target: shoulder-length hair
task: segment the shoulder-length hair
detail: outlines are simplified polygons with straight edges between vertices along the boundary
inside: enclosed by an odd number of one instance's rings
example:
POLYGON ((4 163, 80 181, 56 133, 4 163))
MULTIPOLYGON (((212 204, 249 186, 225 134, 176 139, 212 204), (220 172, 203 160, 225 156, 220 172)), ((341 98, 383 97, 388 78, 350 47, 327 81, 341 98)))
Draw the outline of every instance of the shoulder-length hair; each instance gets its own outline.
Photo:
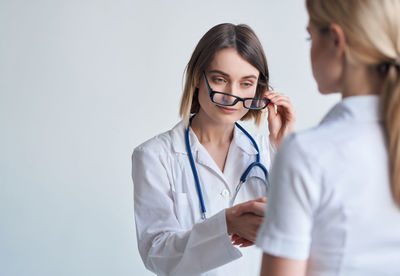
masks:
MULTIPOLYGON (((190 115, 198 112, 200 107, 198 99, 198 88, 199 82, 202 78, 202 74, 207 68, 212 61, 217 51, 227 48, 232 48, 236 50, 240 56, 253 66, 259 70, 259 77, 257 85, 255 97, 264 97, 264 92, 269 89, 269 72, 266 57, 264 51, 258 38, 252 29, 248 26, 243 24, 237 25, 227 23, 217 25, 212 28, 201 38, 196 47, 186 68, 185 84, 180 107, 180 115, 187 125, 190 115)), ((249 110, 241 120, 246 120, 254 118, 255 124, 259 127, 265 116, 265 109, 263 110, 249 110)))

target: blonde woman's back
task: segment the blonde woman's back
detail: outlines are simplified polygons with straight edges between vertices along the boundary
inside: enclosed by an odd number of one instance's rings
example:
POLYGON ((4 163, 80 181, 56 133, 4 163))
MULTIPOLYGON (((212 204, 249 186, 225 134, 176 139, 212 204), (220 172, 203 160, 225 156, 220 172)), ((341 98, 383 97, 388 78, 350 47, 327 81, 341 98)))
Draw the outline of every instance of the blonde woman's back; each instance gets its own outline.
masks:
POLYGON ((382 124, 379 112, 379 96, 358 96, 347 98, 333 108, 318 127, 293 136, 286 141, 277 155, 271 176, 272 189, 266 217, 266 223, 260 231, 258 243, 259 247, 268 247, 271 254, 293 259, 304 259, 309 258, 308 275, 400 275, 400 212, 393 200, 390 188, 388 156, 382 124))

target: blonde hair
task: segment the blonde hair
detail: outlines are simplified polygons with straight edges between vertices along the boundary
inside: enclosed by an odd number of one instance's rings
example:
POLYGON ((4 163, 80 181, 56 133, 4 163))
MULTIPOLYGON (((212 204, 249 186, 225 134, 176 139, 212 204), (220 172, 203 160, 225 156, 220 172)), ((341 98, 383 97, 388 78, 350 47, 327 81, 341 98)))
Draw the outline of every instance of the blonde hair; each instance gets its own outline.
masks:
MULTIPOLYGON (((198 100, 198 82, 202 79, 202 75, 212 61, 216 52, 225 48, 232 48, 237 50, 238 54, 260 71, 255 97, 264 97, 264 92, 269 89, 269 74, 267 62, 263 49, 259 40, 253 30, 248 26, 243 24, 235 25, 228 23, 223 23, 215 26, 208 31, 200 40, 197 45, 185 70, 185 82, 183 94, 181 100, 180 109, 179 114, 187 125, 190 115, 198 112, 200 107, 198 100)), ((258 127, 264 119, 265 115, 265 110, 249 110, 241 120, 246 120, 254 118, 255 123, 258 127)))
POLYGON ((400 0, 337 0, 333 1, 321 0, 305 0, 311 23, 318 27, 321 31, 328 29, 331 23, 336 23, 342 28, 346 38, 347 47, 345 50, 346 57, 351 60, 375 69, 384 79, 384 86, 381 92, 381 111, 387 139, 389 157, 392 194, 396 203, 400 208, 400 0))

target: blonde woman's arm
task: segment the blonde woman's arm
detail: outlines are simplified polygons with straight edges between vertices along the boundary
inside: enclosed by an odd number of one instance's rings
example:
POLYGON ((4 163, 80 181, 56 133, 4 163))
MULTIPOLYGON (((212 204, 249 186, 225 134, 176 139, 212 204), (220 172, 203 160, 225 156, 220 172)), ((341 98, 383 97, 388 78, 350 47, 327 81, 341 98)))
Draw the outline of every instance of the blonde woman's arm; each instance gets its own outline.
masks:
POLYGON ((276 257, 266 253, 263 254, 261 271, 260 276, 292 276, 294 275, 299 276, 305 276, 306 274, 307 260, 296 260, 278 257, 276 257))

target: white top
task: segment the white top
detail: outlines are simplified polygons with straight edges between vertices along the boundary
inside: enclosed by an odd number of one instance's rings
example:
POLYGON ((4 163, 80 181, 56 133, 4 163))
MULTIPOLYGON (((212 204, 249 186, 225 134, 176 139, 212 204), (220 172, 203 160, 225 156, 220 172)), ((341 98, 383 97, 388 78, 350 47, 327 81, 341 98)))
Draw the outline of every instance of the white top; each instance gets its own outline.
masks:
POLYGON ((307 275, 342 275, 363 276, 400 275, 400 210, 396 207, 391 195, 389 179, 388 157, 379 110, 379 96, 357 96, 344 99, 329 112, 318 127, 289 137, 285 140, 276 157, 271 174, 271 186, 267 208, 266 219, 260 229, 256 244, 266 252, 272 255, 294 259, 310 259, 307 275))
MULTIPOLYGON (((199 142, 196 136, 190 128, 189 134, 192 152, 197 169, 207 212, 207 220, 203 221, 201 217, 200 206, 194 179, 187 154, 185 142, 185 125, 181 122, 171 130, 153 138, 136 148, 132 158, 133 165, 134 199, 135 218, 139 251, 146 268, 160 275, 258 275, 260 267, 261 253, 255 246, 240 250, 232 244, 228 235, 224 209, 230 207, 230 200, 242 174, 250 163, 255 161, 257 152, 248 137, 235 127, 233 138, 231 143, 223 173, 219 168, 207 151, 199 142)), ((245 201, 265 196, 265 188, 261 185, 250 186, 245 184, 241 189, 235 202, 236 204, 245 201)), ((275 151, 266 136, 255 136, 261 155, 261 162, 268 168, 271 162, 270 155, 275 151)), ((262 171, 254 171, 255 176, 262 171)))

